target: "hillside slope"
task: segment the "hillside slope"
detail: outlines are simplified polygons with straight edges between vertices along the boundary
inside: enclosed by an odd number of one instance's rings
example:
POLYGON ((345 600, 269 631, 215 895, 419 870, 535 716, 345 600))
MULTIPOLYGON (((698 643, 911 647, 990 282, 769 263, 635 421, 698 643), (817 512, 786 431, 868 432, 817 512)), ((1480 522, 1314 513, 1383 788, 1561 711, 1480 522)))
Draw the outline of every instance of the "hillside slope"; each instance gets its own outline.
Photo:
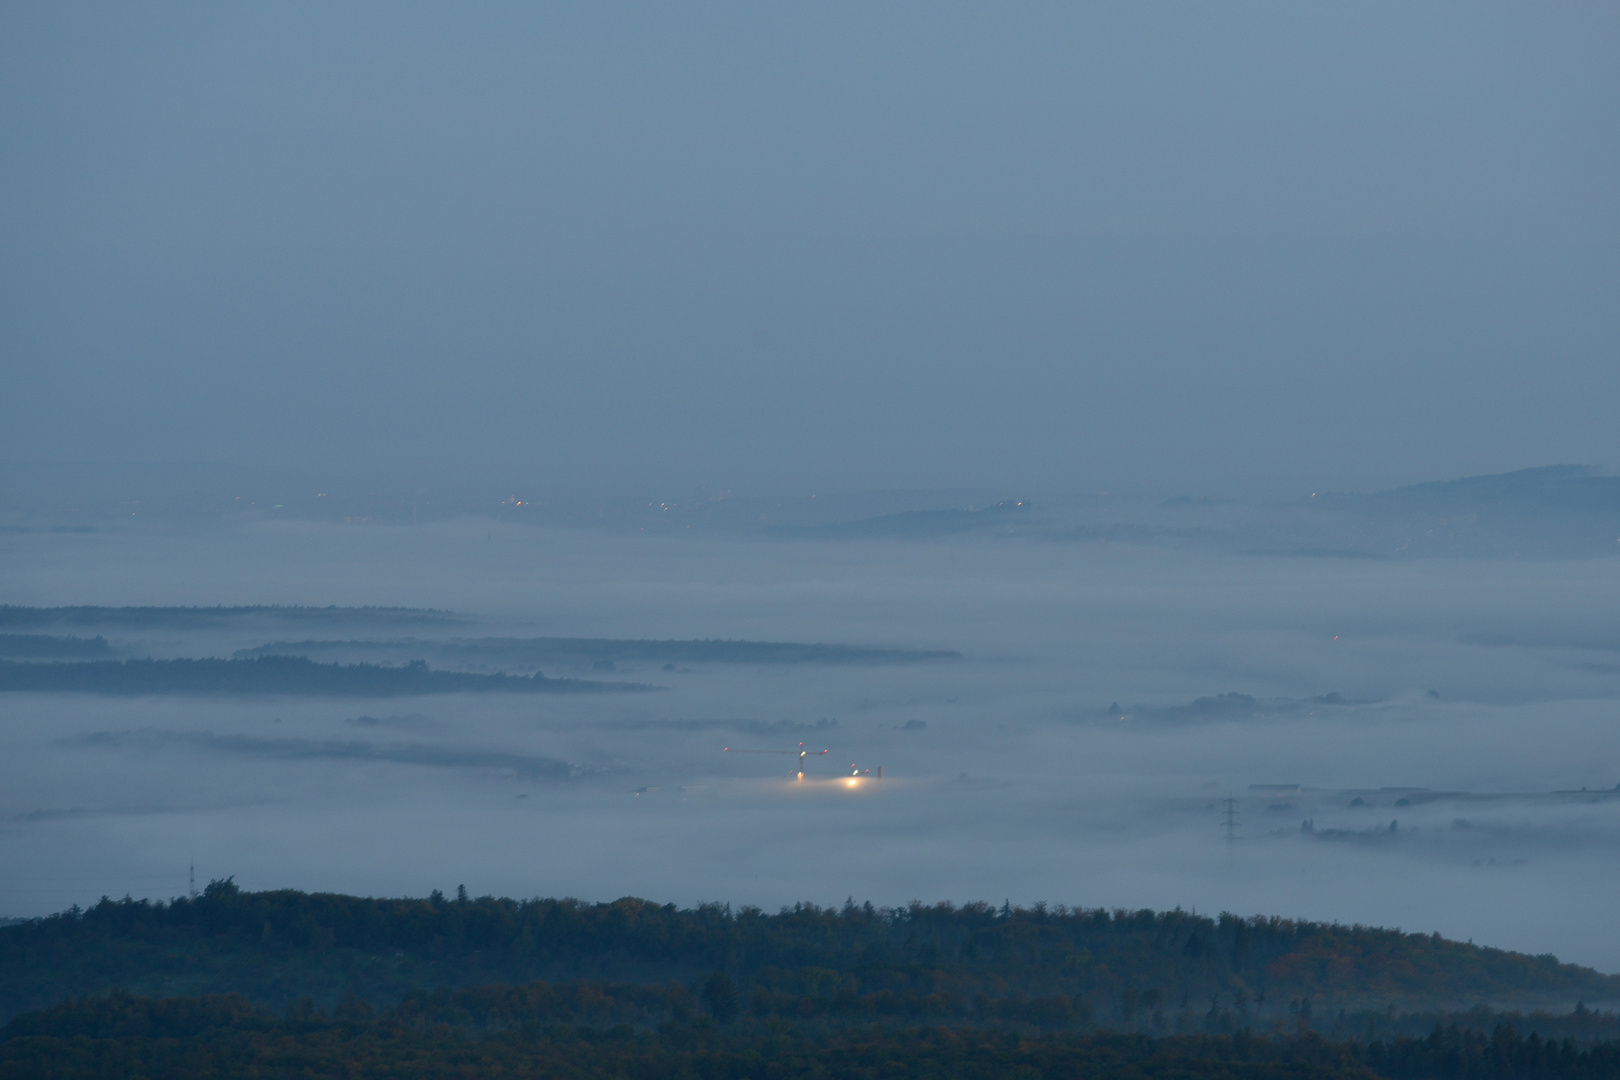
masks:
POLYGON ((677 980, 690 985, 714 972, 726 972, 748 999, 764 994, 762 1009, 812 1011, 871 995, 952 1001, 1060 996, 1081 1003, 1102 1023, 1191 1009, 1230 1008, 1260 1016, 1367 1009, 1552 1008, 1620 1001, 1620 978, 1557 961, 1394 930, 1224 915, 1214 919, 1189 913, 942 905, 884 909, 848 904, 842 910, 803 905, 774 914, 709 905, 687 910, 631 898, 608 903, 483 898, 371 899, 290 891, 247 893, 227 881, 212 883, 201 897, 170 902, 112 901, 0 929, 0 1019, 114 987, 152 995, 234 993, 277 1008, 305 997, 329 1005, 349 996, 386 1006, 419 989, 589 979, 645 984, 677 980))

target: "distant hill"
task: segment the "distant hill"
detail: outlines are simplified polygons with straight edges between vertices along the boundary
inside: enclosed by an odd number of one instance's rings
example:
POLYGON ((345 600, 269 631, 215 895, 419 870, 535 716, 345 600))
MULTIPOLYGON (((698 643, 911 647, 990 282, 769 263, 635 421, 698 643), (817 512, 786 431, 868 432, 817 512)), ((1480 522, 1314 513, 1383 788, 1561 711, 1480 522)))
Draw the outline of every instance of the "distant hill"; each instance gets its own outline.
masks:
POLYGON ((1489 514, 1504 517, 1536 513, 1557 517, 1620 516, 1620 477, 1602 475, 1598 467, 1586 465, 1553 465, 1500 474, 1479 475, 1452 480, 1427 482, 1360 496, 1337 496, 1388 511, 1434 511, 1489 514))
POLYGON ((1191 1015, 1230 1013, 1259 1021, 1312 1015, 1327 1022, 1357 1010, 1445 1010, 1480 1005, 1526 1008, 1620 1001, 1620 978, 1558 961, 1392 930, 1225 915, 1213 918, 1183 912, 923 905, 894 909, 800 905, 776 914, 711 905, 686 910, 634 898, 598 905, 571 900, 375 899, 287 891, 248 893, 216 881, 199 898, 160 903, 124 899, 0 929, 0 1019, 74 997, 120 988, 147 994, 236 993, 277 1008, 306 997, 329 1006, 349 996, 386 1006, 419 989, 582 979, 642 984, 697 981, 716 971, 725 971, 757 1014, 838 1017, 860 999, 882 1000, 899 1015, 968 1014, 979 1001, 1051 999, 1073 1002, 1075 1022, 1174 1030, 1191 1015))
POLYGON ((1395 555, 1582 556, 1620 554, 1620 477, 1601 475, 1594 466, 1556 465, 1507 473, 1425 483, 1364 495, 1323 495, 1305 501, 1300 508, 1326 520, 1330 539, 1341 547, 1373 550, 1395 555))

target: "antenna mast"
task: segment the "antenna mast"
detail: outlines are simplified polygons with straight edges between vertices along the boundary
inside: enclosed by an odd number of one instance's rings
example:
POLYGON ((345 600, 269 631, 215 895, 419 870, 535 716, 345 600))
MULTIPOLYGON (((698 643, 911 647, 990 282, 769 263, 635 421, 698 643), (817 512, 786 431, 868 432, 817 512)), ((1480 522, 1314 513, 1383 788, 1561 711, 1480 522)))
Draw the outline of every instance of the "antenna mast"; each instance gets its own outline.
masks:
POLYGON ((189 896, 194 899, 198 896, 196 885, 195 872, 195 865, 193 860, 190 865, 189 872, 189 896))
POLYGON ((1223 830, 1226 842, 1230 845, 1236 842, 1239 822, 1237 807, 1237 799, 1229 795, 1223 802, 1223 830))

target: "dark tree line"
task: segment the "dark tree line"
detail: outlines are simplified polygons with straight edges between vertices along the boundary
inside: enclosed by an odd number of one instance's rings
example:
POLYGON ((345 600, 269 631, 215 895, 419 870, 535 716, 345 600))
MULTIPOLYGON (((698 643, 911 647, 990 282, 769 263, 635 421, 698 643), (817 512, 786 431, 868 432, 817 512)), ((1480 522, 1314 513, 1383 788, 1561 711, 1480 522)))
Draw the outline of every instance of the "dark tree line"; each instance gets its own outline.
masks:
POLYGON ((236 652, 236 656, 295 655, 336 651, 396 651, 403 647, 422 646, 450 659, 491 659, 512 662, 639 662, 777 664, 890 665, 962 659, 960 652, 939 650, 910 650, 827 644, 706 639, 694 640, 552 638, 493 638, 422 641, 316 640, 280 641, 236 652))
POLYGON ((198 606, 86 606, 34 607, 15 605, 0 605, 0 627, 45 627, 57 625, 125 627, 184 626, 194 627, 215 625, 222 621, 253 618, 300 622, 349 621, 373 621, 434 624, 462 622, 466 620, 444 610, 372 606, 357 607, 278 605, 198 606))
POLYGON ((1326 1041, 1313 1034, 1150 1037, 1140 1035, 1043 1033, 1002 1028, 910 1027, 863 1023, 832 1030, 812 1029, 782 1019, 726 1018, 696 1006, 684 988, 537 984, 416 995, 384 1011, 353 1000, 328 1013, 305 1000, 278 1014, 234 996, 156 999, 119 993, 70 1003, 15 1019, 0 1032, 0 1079, 94 1080, 140 1076, 185 1078, 301 1076, 645 1078, 649 1080, 788 1080, 834 1076, 878 1080, 910 1078, 1156 1080, 1608 1080, 1620 1074, 1620 1041, 1585 1046, 1522 1035, 1505 1023, 1488 1034, 1439 1027, 1425 1038, 1370 1042, 1326 1041))
MULTIPOLYGON (((235 991, 278 1007, 305 996, 329 1005, 347 996, 390 1005, 417 989, 586 979, 642 984, 677 982, 695 988, 714 972, 728 979, 739 1012, 839 1020, 879 1014, 935 1023, 983 1017, 1012 1001, 1049 1026, 1082 1029, 1093 1024, 1159 1033, 1225 1030, 1279 1023, 1361 1036, 1394 1035, 1394 1009, 1464 1009, 1476 1002, 1561 1003, 1620 1000, 1620 979, 1556 961, 1390 930, 1262 918, 1168 912, 940 904, 887 909, 849 903, 840 908, 802 904, 776 913, 707 905, 688 910, 631 898, 608 903, 480 898, 373 899, 286 891, 246 893, 226 881, 211 883, 201 897, 168 902, 113 900, 0 930, 0 1018, 116 987, 152 994, 202 994, 235 991)), ((1613 1019, 1582 1012, 1593 1039, 1613 1019)), ((1497 1016, 1487 1012, 1468 1023, 1478 1028, 1497 1016)))
POLYGON ((249 659, 135 659, 120 661, 50 662, 29 663, 0 660, 0 691, 77 692, 123 695, 160 694, 306 694, 356 696, 409 696, 446 693, 485 692, 505 693, 582 692, 652 689, 638 684, 597 682, 535 675, 477 674, 432 670, 421 660, 399 667, 366 664, 319 663, 302 657, 268 656, 249 659))

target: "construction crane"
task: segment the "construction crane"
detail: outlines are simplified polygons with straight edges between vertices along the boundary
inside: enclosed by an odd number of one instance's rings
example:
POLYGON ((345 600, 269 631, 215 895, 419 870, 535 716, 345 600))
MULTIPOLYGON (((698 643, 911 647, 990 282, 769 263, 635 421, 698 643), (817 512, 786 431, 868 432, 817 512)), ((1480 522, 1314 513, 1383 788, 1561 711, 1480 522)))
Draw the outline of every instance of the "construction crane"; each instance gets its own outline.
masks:
POLYGON ((797 750, 755 749, 725 747, 721 752, 726 753, 785 755, 797 754, 798 764, 796 778, 800 781, 804 780, 806 759, 810 756, 825 756, 831 752, 825 749, 819 752, 814 752, 806 749, 805 744, 800 742, 797 750))

